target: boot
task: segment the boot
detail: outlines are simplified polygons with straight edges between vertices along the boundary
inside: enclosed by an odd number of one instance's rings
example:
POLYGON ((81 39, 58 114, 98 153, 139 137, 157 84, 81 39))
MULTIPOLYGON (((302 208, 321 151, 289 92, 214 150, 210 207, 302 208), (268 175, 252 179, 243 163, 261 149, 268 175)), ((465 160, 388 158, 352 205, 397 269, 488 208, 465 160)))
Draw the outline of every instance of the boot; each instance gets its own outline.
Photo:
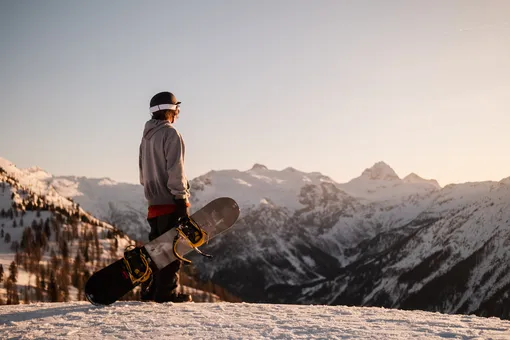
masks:
POLYGON ((155 302, 159 303, 172 302, 177 303, 188 302, 192 302, 192 297, 190 294, 178 293, 174 292, 164 297, 156 297, 155 302))
POLYGON ((155 286, 152 281, 153 277, 147 281, 143 282, 141 285, 141 291, 140 298, 141 296, 141 301, 147 302, 148 301, 154 301, 155 291, 154 286, 155 288, 155 286))

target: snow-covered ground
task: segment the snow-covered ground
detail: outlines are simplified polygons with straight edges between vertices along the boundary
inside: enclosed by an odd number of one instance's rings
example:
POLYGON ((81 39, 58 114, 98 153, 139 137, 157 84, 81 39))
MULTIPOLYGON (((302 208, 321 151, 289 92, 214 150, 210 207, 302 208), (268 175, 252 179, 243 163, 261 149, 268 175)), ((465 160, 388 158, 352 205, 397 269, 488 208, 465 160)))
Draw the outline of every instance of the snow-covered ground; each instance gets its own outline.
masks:
POLYGON ((160 304, 136 302, 119 302, 107 307, 97 307, 85 302, 67 303, 45 303, 2 306, 0 310, 0 338, 6 339, 211 339, 430 339, 510 339, 510 322, 498 319, 463 315, 449 315, 419 311, 407 311, 377 308, 311 305, 282 305, 235 303, 212 303, 160 304))

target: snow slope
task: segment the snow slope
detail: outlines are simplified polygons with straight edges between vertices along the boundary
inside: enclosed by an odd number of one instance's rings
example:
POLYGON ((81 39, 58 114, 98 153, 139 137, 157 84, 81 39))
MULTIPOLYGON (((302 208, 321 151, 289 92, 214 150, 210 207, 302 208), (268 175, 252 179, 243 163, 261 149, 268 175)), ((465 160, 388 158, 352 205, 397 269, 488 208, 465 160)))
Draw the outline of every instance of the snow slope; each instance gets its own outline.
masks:
POLYGON ((403 311, 379 308, 311 305, 313 306, 220 303, 157 304, 136 302, 119 302, 109 307, 96 307, 84 302, 47 304, 41 303, 28 305, 4 306, 0 309, 0 334, 6 339, 194 339, 400 339, 510 339, 510 321, 505 321, 495 318, 483 318, 474 316, 454 315, 415 311, 403 311))
POLYGON ((51 175, 37 167, 33 167, 22 170, 18 168, 12 163, 5 159, 0 157, 0 166, 9 176, 13 178, 22 186, 28 188, 36 194, 40 196, 45 196, 46 199, 54 205, 73 210, 74 206, 73 202, 69 200, 67 196, 64 196, 57 192, 52 186, 48 186, 45 182, 46 178, 51 178, 51 175))
POLYGON ((148 236, 149 226, 146 220, 147 216, 147 204, 143 192, 143 187, 139 185, 117 182, 108 178, 91 178, 68 176, 52 177, 44 178, 46 185, 53 188, 62 195, 66 197, 71 197, 74 201, 78 203, 86 210, 98 218, 120 228, 133 239, 146 240, 148 236))
MULTIPOLYGON (((37 298, 37 291, 41 285, 39 279, 43 273, 52 273, 60 284, 58 301, 72 301, 83 297, 81 286, 89 273, 121 256, 125 247, 134 242, 110 225, 93 217, 74 203, 43 184, 39 176, 27 176, 9 163, 0 159, 0 263, 4 270, 3 283, 0 293, 2 303, 8 302, 6 295, 7 280, 10 264, 16 262, 18 275, 15 285, 20 296, 25 293, 30 300, 37 298), (69 284, 67 277, 73 278, 70 271, 78 256, 81 259, 79 273, 74 276, 73 285, 69 284), (93 242, 93 246, 87 246, 93 242)), ((41 170, 35 170, 39 175, 41 170)))
POLYGON ((9 175, 14 177, 23 185, 40 195, 44 195, 50 199, 55 200, 67 207, 71 206, 71 200, 78 204, 89 213, 97 218, 121 229, 133 239, 144 239, 148 236, 149 227, 146 218, 147 205, 143 193, 143 187, 139 185, 117 182, 108 178, 90 178, 71 176, 54 176, 36 166, 21 170, 8 160, 0 157, 0 165, 9 175))

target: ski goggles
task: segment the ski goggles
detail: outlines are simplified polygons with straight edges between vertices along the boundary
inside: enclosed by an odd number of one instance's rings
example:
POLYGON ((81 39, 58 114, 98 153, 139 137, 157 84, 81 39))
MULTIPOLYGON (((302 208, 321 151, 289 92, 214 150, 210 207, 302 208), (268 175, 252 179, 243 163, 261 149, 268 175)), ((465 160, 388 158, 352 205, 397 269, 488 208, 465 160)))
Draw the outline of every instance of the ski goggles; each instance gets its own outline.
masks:
POLYGON ((158 105, 151 107, 150 108, 150 112, 153 113, 162 110, 176 110, 181 107, 180 106, 179 104, 160 104, 162 105, 158 105))

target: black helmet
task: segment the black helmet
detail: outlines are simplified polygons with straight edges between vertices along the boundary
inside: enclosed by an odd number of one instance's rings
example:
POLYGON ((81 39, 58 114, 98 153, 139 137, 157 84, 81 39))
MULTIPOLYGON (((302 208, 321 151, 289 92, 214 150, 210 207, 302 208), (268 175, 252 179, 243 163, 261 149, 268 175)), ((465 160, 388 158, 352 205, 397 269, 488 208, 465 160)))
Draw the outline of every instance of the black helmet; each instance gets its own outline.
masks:
POLYGON ((176 108, 181 102, 177 100, 175 96, 172 93, 168 92, 161 92, 153 96, 150 102, 150 111, 153 113, 162 110, 166 110, 170 109, 171 110, 176 109, 176 108))

